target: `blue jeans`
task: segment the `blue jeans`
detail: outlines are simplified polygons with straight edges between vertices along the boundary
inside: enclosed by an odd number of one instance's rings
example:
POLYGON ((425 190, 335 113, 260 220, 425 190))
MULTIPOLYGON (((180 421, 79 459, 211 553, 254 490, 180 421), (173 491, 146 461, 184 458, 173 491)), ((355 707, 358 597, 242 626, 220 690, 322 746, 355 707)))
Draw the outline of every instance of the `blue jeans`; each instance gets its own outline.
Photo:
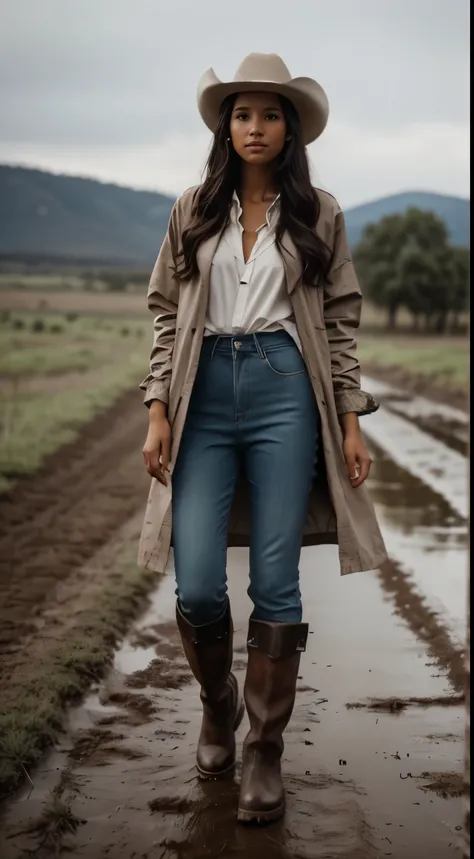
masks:
POLYGON ((301 622, 302 613, 298 566, 309 495, 315 471, 319 422, 316 403, 303 359, 292 337, 283 331, 236 337, 216 336, 204 338, 201 355, 173 477, 173 541, 178 598, 183 612, 194 625, 210 623, 222 614, 227 600, 226 556, 229 515, 237 481, 242 469, 249 485, 251 509, 250 582, 248 593, 254 605, 253 619, 275 622, 301 622))

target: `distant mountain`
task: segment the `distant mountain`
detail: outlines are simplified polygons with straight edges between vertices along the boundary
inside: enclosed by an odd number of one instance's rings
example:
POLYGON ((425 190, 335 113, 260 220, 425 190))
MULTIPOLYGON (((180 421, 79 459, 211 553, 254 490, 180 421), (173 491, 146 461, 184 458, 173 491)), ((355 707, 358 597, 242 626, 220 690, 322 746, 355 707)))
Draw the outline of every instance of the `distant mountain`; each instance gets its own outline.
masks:
MULTIPOLYGON (((140 191, 92 180, 52 174, 38 170, 0 165, 0 256, 50 260, 73 259, 81 263, 123 264, 149 266, 154 260, 166 231, 173 198, 156 192, 140 191)), ((365 226, 389 214, 401 212, 412 206, 435 211, 446 223, 453 243, 463 245, 469 244, 469 200, 417 191, 386 197, 345 211, 350 246, 356 245, 365 226)))
POLYGON ((445 221, 452 244, 460 246, 470 246, 470 200, 441 194, 424 192, 406 192, 390 196, 346 210, 345 215, 349 244, 353 247, 358 243, 365 227, 369 224, 377 222, 387 215, 401 214, 411 207, 435 212, 441 220, 445 221))
POLYGON ((147 265, 153 262, 167 229, 173 198, 155 192, 139 191, 87 179, 51 174, 37 170, 4 166, 0 166, 0 255, 19 255, 73 258, 79 261, 97 261, 147 265))

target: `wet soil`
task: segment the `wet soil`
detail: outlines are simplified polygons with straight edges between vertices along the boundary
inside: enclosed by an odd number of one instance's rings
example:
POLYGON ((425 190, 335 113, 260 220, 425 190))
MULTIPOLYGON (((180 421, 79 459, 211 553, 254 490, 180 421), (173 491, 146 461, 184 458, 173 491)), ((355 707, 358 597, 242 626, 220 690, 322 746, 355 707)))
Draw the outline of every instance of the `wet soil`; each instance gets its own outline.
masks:
MULTIPOLYGON (((227 779, 204 782, 197 778, 194 761, 200 718, 199 691, 184 659, 174 620, 174 583, 172 569, 161 580, 143 617, 133 625, 104 681, 94 684, 82 705, 70 711, 61 741, 3 811, 1 859, 47 859, 63 853, 75 859, 237 859, 372 859, 387 856, 403 859, 446 859, 462 855, 463 808, 459 792, 464 762, 464 689, 462 629, 451 623, 460 606, 449 601, 466 563, 466 521, 442 493, 447 482, 432 487, 375 446, 372 494, 394 559, 383 570, 340 578, 335 547, 307 548, 302 552, 301 581, 306 617, 310 624, 308 649, 302 660, 295 711, 287 731, 283 763, 288 804, 284 820, 264 829, 248 829, 235 823, 241 765, 227 779)), ((1 541, 18 537, 14 563, 3 570, 0 598, 7 618, 7 603, 11 600, 19 627, 4 643, 4 679, 10 657, 34 642, 53 615, 61 612, 61 596, 73 589, 73 578, 88 560, 96 576, 115 563, 117 524, 124 523, 122 539, 136 541, 138 517, 129 519, 143 503, 147 482, 138 456, 144 427, 134 399, 117 407, 120 420, 99 426, 80 452, 73 450, 10 500, 2 500, 11 523, 0 534, 1 541), (113 533, 114 551, 96 547, 113 533), (80 529, 75 542, 72 522, 80 529), (34 563, 35 539, 39 561, 34 563)), ((229 552, 229 586, 235 625, 234 669, 242 685, 245 674, 247 622, 251 607, 245 594, 249 554, 241 548, 229 552)), ((238 755, 248 726, 246 718, 238 733, 238 755)))
MULTIPOLYGON (((285 738, 284 767, 288 804, 285 820, 262 830, 241 828, 234 820, 238 798, 239 766, 227 779, 203 782, 196 777, 194 758, 200 715, 199 692, 184 660, 173 620, 174 586, 172 571, 163 578, 146 614, 132 631, 117 654, 111 673, 70 716, 64 740, 34 777, 34 790, 25 790, 7 810, 4 859, 17 859, 30 849, 38 857, 38 827, 64 770, 77 788, 57 794, 73 819, 81 821, 74 832, 63 833, 60 842, 72 857, 159 857, 163 859, 199 859, 233 857, 368 859, 384 856, 439 859, 458 855, 462 813, 456 789, 462 769, 464 709, 461 696, 453 692, 447 673, 440 668, 434 677, 426 667, 427 651, 395 613, 376 574, 337 578, 333 548, 304 549, 302 561, 302 587, 311 633, 301 667, 296 708, 285 738)), ((246 575, 247 552, 238 548, 230 551, 229 582, 234 615, 237 675, 242 684, 247 620, 250 607, 242 585, 246 575)), ((247 728, 246 719, 238 735, 239 749, 247 728)))
POLYGON ((43 612, 50 599, 57 604, 57 586, 65 583, 143 504, 149 481, 139 456, 147 418, 139 407, 139 394, 134 391, 126 394, 109 410, 86 427, 78 440, 50 458, 36 475, 21 479, 11 492, 0 497, 0 681, 7 678, 26 638, 39 633, 43 625, 43 612))
POLYGON ((435 380, 429 380, 424 376, 415 372, 410 372, 403 368, 397 367, 386 367, 376 364, 364 362, 364 370, 368 375, 397 386, 405 391, 408 395, 419 394, 429 398, 434 401, 449 405, 467 413, 469 409, 469 393, 463 389, 437 384, 435 380))
POLYGON ((445 799, 461 797, 464 791, 464 779, 462 775, 458 773, 443 773, 423 772, 419 778, 425 783, 419 785, 424 792, 432 792, 445 799))
MULTIPOLYGON (((393 449, 398 440, 394 435, 389 445, 383 435, 390 417, 385 414, 381 423, 375 422, 377 441, 371 436, 368 441, 374 461, 371 473, 370 488, 391 560, 380 569, 385 591, 392 597, 397 612, 449 671, 454 688, 459 692, 463 689, 465 671, 464 656, 467 628, 467 522, 462 513, 467 508, 467 463, 456 453, 448 451, 445 461, 426 466, 428 455, 426 436, 409 424, 400 426, 399 451, 393 449), (436 467, 437 477, 431 472, 436 467)), ((437 456, 436 441, 432 456, 437 456)))
POLYGON ((417 395, 410 394, 405 388, 396 386, 383 381, 379 378, 363 378, 364 387, 372 392, 381 404, 395 414, 401 415, 420 429, 425 431, 434 438, 442 442, 450 448, 466 456, 469 448, 469 417, 467 411, 450 405, 445 401, 438 402, 428 398, 424 389, 417 395))

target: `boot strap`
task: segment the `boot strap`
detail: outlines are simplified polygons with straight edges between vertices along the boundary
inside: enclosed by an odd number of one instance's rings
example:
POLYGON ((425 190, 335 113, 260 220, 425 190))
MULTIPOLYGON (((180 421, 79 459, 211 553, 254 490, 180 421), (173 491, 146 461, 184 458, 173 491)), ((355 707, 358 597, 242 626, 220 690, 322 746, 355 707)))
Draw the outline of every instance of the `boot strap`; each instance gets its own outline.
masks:
POLYGON ((285 623, 273 623, 251 620, 249 624, 249 633, 247 643, 249 649, 255 649, 266 654, 272 660, 277 661, 290 658, 299 652, 305 652, 309 629, 308 624, 302 623, 289 624, 285 623))

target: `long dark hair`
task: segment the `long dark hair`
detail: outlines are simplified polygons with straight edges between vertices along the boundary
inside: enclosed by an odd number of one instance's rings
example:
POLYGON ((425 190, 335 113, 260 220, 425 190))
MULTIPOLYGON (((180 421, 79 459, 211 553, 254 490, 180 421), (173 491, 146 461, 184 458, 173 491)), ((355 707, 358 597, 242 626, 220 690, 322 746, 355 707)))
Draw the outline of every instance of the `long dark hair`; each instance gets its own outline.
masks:
MULTIPOLYGON (((280 247, 284 232, 288 231, 298 251, 303 268, 305 284, 318 286, 328 279, 332 258, 331 251, 315 230, 320 212, 319 198, 311 183, 309 167, 302 136, 301 126, 298 114, 292 103, 284 97, 280 96, 289 138, 275 163, 275 177, 281 200, 279 221, 276 232, 276 246, 280 247)), ((190 224, 182 232, 182 268, 176 272, 180 279, 188 279, 198 272, 197 251, 201 243, 219 232, 228 222, 233 192, 239 188, 241 159, 227 139, 230 135, 230 122, 236 96, 232 94, 225 99, 221 108, 220 118, 206 166, 206 176, 195 197, 190 224)))

